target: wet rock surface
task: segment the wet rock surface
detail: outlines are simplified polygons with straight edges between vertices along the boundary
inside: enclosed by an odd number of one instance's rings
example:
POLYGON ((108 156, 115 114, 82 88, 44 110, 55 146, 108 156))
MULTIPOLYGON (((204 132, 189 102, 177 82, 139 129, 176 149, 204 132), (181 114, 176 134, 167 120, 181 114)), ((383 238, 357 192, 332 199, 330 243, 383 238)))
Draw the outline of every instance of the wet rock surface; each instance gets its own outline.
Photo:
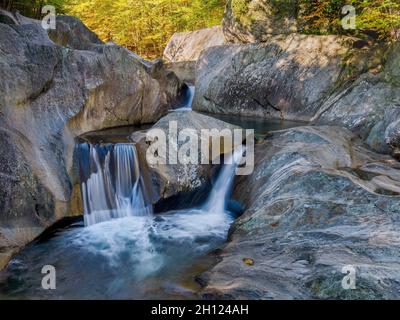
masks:
POLYGON ((231 230, 230 241, 218 254, 221 260, 212 270, 200 276, 200 282, 206 285, 202 292, 202 298, 268 299, 391 299, 399 297, 399 275, 400 189, 400 164, 389 156, 383 156, 370 151, 359 138, 346 129, 339 127, 318 126, 314 127, 301 127, 275 133, 263 143, 257 145, 255 171, 252 175, 237 179, 234 196, 246 205, 247 210, 234 224, 231 230), (344 290, 341 283, 346 273, 342 273, 343 266, 352 266, 356 271, 356 290, 344 290))

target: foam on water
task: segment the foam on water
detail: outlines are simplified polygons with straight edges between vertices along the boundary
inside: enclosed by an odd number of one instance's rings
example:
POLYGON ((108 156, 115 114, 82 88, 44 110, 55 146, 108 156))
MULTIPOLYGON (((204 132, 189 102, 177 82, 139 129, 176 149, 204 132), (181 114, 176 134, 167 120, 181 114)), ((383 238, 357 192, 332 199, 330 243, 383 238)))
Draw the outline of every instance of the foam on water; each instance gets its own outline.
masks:
MULTIPOLYGON (((81 165, 85 206, 85 218, 86 228, 76 224, 60 231, 47 240, 31 244, 14 258, 6 270, 4 276, 5 281, 0 281, 0 296, 51 299, 57 298, 86 299, 130 299, 178 297, 192 293, 186 288, 182 287, 179 281, 184 279, 185 271, 198 259, 224 243, 233 218, 225 209, 225 202, 229 196, 235 170, 236 164, 223 166, 207 202, 203 207, 185 210, 171 211, 156 215, 151 214, 151 209, 146 201, 145 187, 141 180, 140 168, 134 146, 125 144, 108 146, 83 146, 89 153, 84 153, 81 165), (53 265, 57 271, 57 290, 42 290, 39 285, 42 278, 41 269, 43 265, 53 265)), ((238 157, 239 151, 233 157, 238 157)))
POLYGON ((151 205, 146 198, 146 193, 139 163, 136 147, 131 144, 126 144, 122 143, 113 145, 91 145, 85 143, 80 149, 82 153, 86 152, 88 155, 81 155, 80 160, 81 171, 86 171, 81 176, 81 187, 83 200, 85 225, 87 226, 117 218, 132 216, 142 216, 151 215, 152 211, 151 205))

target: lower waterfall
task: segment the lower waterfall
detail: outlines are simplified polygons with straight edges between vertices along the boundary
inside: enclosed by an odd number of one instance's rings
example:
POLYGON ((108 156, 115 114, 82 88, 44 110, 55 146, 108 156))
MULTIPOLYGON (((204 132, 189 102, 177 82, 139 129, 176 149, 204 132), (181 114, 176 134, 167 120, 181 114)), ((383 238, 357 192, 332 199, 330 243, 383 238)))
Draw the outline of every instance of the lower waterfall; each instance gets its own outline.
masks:
MULTIPOLYGON (((195 208, 175 210, 152 214, 152 200, 149 180, 144 165, 140 160, 133 144, 92 144, 84 143, 79 145, 79 166, 84 206, 84 224, 79 221, 57 230, 49 236, 29 245, 14 258, 0 277, 0 295, 5 294, 11 298, 26 297, 34 299, 195 299, 200 286, 195 280, 196 275, 209 269, 215 262, 215 257, 207 254, 225 244, 230 226, 234 219, 233 214, 225 210, 226 203, 229 197, 237 163, 222 166, 205 203, 195 208), (41 268, 45 265, 53 265, 57 271, 57 290, 43 290, 38 282, 38 275, 41 279, 41 268)), ((240 157, 240 151, 236 151, 233 158, 240 157)))
POLYGON ((117 218, 132 216, 143 216, 152 214, 152 207, 147 198, 144 183, 141 173, 140 164, 135 146, 131 144, 95 145, 85 143, 80 145, 80 164, 81 188, 83 201, 85 226, 87 226, 117 218))
MULTIPOLYGON (((151 216, 153 211, 143 179, 140 164, 135 145, 124 143, 114 145, 110 144, 103 145, 99 144, 93 145, 85 143, 79 146, 80 163, 81 188, 83 201, 85 226, 87 226, 117 218, 133 216, 151 216)), ((236 168, 244 151, 241 146, 235 150, 231 156, 226 158, 225 165, 223 165, 209 195, 208 199, 201 209, 210 213, 223 215, 226 210, 226 204, 229 199, 236 168)))

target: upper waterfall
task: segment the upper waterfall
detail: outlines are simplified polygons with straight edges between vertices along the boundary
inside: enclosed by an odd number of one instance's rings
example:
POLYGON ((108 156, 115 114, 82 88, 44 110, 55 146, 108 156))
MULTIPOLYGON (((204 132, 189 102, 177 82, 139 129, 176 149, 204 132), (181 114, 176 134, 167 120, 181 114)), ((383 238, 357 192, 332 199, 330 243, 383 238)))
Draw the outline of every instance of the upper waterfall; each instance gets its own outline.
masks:
POLYGON ((180 105, 179 105, 174 109, 171 111, 192 111, 192 106, 195 93, 195 86, 187 86, 184 97, 180 105))

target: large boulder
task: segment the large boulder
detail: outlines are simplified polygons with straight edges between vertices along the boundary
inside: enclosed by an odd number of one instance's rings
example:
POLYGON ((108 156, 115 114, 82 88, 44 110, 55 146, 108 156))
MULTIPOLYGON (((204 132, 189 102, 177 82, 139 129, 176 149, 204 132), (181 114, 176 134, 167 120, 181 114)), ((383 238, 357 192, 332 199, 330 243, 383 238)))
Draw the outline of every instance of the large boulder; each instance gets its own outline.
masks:
POLYGON ((383 156, 367 150, 359 138, 343 127, 302 127, 276 132, 266 141, 256 146, 256 161, 254 174, 237 180, 233 196, 246 205, 247 210, 233 225, 230 235, 230 241, 218 254, 220 261, 212 270, 200 276, 199 280, 205 286, 201 293, 205 298, 260 299, 396 299, 400 297, 398 280, 400 276, 400 164, 389 156, 383 156), (355 271, 355 290, 344 290, 341 282, 350 270, 355 271))
POLYGON ((223 35, 221 26, 217 26, 213 27, 190 32, 185 32, 175 33, 171 38, 164 51, 164 59, 168 62, 197 61, 202 51, 207 48, 221 45, 225 43, 224 35, 223 35))
MULTIPOLYGON (((157 195, 157 199, 165 199, 173 196, 179 193, 188 193, 199 189, 212 179, 214 171, 219 165, 205 164, 184 164, 178 161, 178 164, 170 164, 168 154, 166 164, 148 164, 156 189, 157 195)), ((195 112, 176 111, 169 114, 156 123, 151 129, 159 129, 166 133, 167 143, 169 143, 169 129, 171 124, 176 123, 178 133, 185 129, 190 129, 195 130, 199 138, 198 142, 199 150, 198 159, 200 160, 204 150, 200 148, 202 141, 206 138, 201 135, 201 130, 207 129, 209 130, 216 129, 220 132, 228 128, 232 133, 234 129, 241 129, 233 125, 206 115, 195 112)), ((146 131, 132 133, 131 140, 136 143, 141 153, 144 157, 150 144, 146 142, 146 131)), ((224 148, 229 148, 229 144, 223 144, 220 150, 220 154, 232 151, 224 148)), ((185 143, 181 140, 178 144, 173 146, 175 152, 185 143)), ((177 135, 171 135, 172 139, 177 139, 177 135)), ((211 147, 213 142, 209 141, 211 147)))
POLYGON ((274 36, 267 44, 228 45, 211 48, 204 51, 197 64, 196 87, 193 108, 196 110, 214 113, 230 114, 292 120, 310 120, 315 114, 323 103, 335 89, 342 79, 343 69, 354 44, 354 38, 331 36, 310 36, 293 34, 288 36, 274 36))
POLYGON ((225 39, 220 26, 216 26, 209 28, 203 29, 191 32, 187 32, 175 33, 170 40, 165 49, 163 58, 167 63, 167 67, 176 73, 181 80, 190 83, 194 83, 195 77, 195 69, 196 63, 202 51, 208 48, 221 45, 225 43, 225 39))
POLYGON ((223 31, 227 40, 231 42, 242 42, 246 43, 259 42, 264 42, 268 40, 271 35, 288 34, 298 31, 297 27, 298 1, 294 0, 277 1, 275 0, 228 0, 223 21, 223 31))
POLYGON ((74 193, 72 187, 76 182, 72 170, 72 156, 75 137, 86 132, 116 126, 155 122, 167 112, 171 104, 175 103, 183 86, 173 73, 166 71, 160 62, 152 63, 146 62, 124 48, 114 45, 102 45, 93 34, 74 18, 57 18, 61 30, 71 30, 85 38, 81 46, 70 37, 62 38, 56 37, 51 40, 38 21, 17 17, 16 22, 0 24, 0 100, 0 125, 2 156, 2 164, 0 174, 0 251, 5 258, 17 248, 31 240, 53 222, 71 213, 70 200, 74 193), (53 42, 61 39, 60 45, 53 42))
POLYGON ((354 38, 333 36, 312 36, 293 34, 285 36, 271 36, 268 43, 243 45, 235 44, 211 48, 203 52, 197 64, 196 92, 192 109, 206 112, 260 117, 268 119, 279 119, 309 121, 314 124, 344 126, 361 136, 375 150, 382 153, 389 153, 398 156, 400 148, 397 144, 396 125, 398 118, 400 101, 399 52, 400 45, 396 44, 389 46, 385 44, 365 47, 363 41, 354 38))

